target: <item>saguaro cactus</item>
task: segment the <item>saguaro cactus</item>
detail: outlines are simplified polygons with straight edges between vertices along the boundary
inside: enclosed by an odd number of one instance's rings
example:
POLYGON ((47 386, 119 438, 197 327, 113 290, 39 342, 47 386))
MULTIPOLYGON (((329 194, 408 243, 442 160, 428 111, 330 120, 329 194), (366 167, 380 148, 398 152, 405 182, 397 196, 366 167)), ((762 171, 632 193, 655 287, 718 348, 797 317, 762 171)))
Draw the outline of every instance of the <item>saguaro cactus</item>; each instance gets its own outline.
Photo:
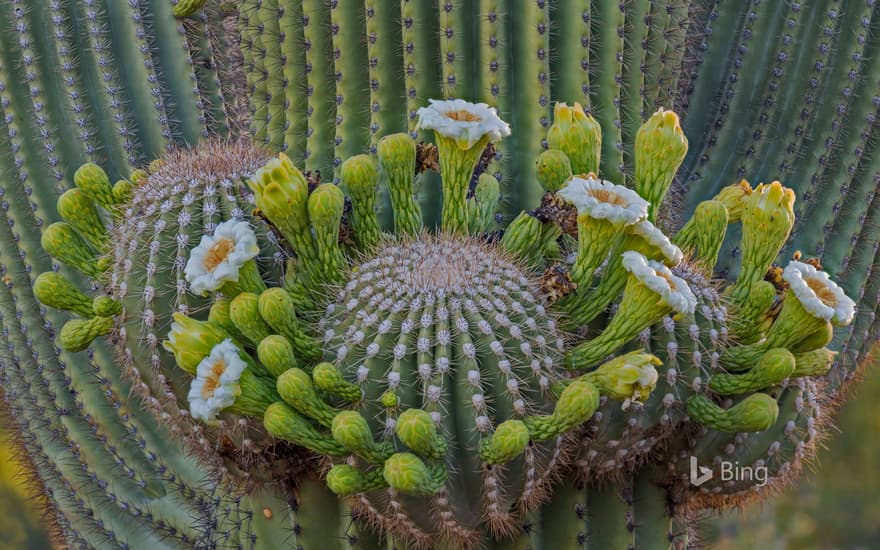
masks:
POLYGON ((0 123, 2 386, 10 420, 50 509, 59 541, 70 546, 152 548, 580 548, 686 546, 696 512, 738 505, 784 484, 802 469, 877 338, 877 143, 878 15, 874 3, 660 1, 485 2, 339 1, 0 0, 0 123), (692 459, 714 469, 725 459, 768 470, 769 485, 714 478, 697 487, 687 478, 692 459))

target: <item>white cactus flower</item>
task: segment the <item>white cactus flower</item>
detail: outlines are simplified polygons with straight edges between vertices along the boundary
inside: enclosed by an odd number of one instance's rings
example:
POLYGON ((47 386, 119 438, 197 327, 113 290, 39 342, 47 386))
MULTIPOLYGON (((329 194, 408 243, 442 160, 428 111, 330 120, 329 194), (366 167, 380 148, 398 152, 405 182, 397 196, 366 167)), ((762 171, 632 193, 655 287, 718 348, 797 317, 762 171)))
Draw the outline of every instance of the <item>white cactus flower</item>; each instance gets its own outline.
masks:
POLYGON ((430 99, 430 106, 419 108, 418 113, 419 118, 417 128, 422 129, 429 129, 444 137, 453 139, 461 149, 469 149, 487 135, 490 142, 496 142, 511 134, 510 126, 499 117, 495 108, 483 103, 472 103, 460 99, 448 100, 442 100, 430 99))
POLYGON ((247 365, 239 355, 239 349, 229 338, 212 348, 210 354, 198 364, 196 377, 192 381, 188 397, 192 417, 206 422, 213 421, 222 410, 233 405, 241 392, 239 381, 241 376, 247 365))
POLYGON ((783 271, 783 279, 788 283, 791 290, 807 312, 816 317, 843 326, 850 324, 855 314, 855 304, 835 282, 831 280, 828 274, 809 264, 797 261, 791 261, 783 271))
POLYGON ((676 266, 683 260, 683 254, 679 247, 672 243, 668 237, 658 228, 654 224, 647 220, 643 220, 630 226, 627 231, 642 238, 647 244, 661 253, 667 266, 676 266))
POLYGON ((577 207, 579 216, 586 216, 596 219, 604 219, 614 224, 633 225, 647 218, 649 204, 631 189, 591 176, 575 176, 569 179, 564 187, 556 194, 577 207))
POLYGON ((649 260, 643 255, 634 251, 623 252, 623 265, 626 270, 631 273, 643 284, 653 292, 659 295, 664 302, 676 312, 689 314, 694 312, 697 304, 697 300, 686 281, 676 276, 663 264, 655 261, 649 260))
POLYGON ((184 271, 192 292, 199 295, 204 295, 221 287, 227 281, 235 282, 239 281, 239 271, 245 263, 255 257, 259 252, 256 235, 247 223, 243 221, 229 220, 218 225, 211 236, 204 234, 198 246, 192 250, 184 271))

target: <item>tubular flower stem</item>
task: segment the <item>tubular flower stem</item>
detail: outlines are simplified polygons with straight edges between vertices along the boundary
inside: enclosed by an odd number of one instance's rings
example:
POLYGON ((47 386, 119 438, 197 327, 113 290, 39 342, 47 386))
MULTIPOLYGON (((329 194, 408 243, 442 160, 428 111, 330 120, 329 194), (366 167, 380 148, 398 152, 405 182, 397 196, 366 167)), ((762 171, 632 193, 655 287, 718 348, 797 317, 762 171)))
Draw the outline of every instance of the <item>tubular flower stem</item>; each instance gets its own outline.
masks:
POLYGON ((623 265, 630 274, 628 278, 619 309, 606 328, 597 338, 581 344, 571 350, 566 359, 567 368, 582 369, 597 363, 624 344, 671 312, 686 314, 692 314, 696 306, 696 299, 685 281, 674 275, 662 264, 648 260, 639 252, 629 251, 623 254, 623 265))
POLYGON ((329 435, 318 430, 311 421, 297 412, 287 404, 282 402, 276 402, 269 406, 264 414, 263 419, 264 426, 271 435, 304 447, 320 455, 335 456, 344 456, 350 453, 329 435))
POLYGON ((578 253, 571 274, 572 279, 580 288, 588 289, 594 273, 620 238, 622 228, 643 221, 647 215, 648 204, 633 191, 622 186, 599 180, 591 173, 584 177, 572 177, 556 195, 576 206, 578 210, 578 253))
MULTIPOLYGON (((624 266, 622 254, 612 253, 603 271, 598 285, 590 291, 588 299, 581 300, 572 305, 569 315, 570 325, 575 326, 583 326, 599 316, 623 290, 627 281, 627 271, 624 266)), ((625 228, 623 239, 617 250, 640 252, 648 259, 657 261, 671 267, 677 266, 683 258, 681 250, 676 246, 655 226, 646 219, 625 228)))
POLYGON ((706 274, 711 274, 717 261, 718 255, 725 238, 729 221, 728 210, 722 202, 715 200, 702 202, 697 206, 693 215, 674 237, 673 242, 687 252, 702 269, 706 274))
POLYGON ((314 281, 319 281, 325 284, 341 284, 348 264, 342 251, 339 246, 339 231, 345 203, 345 197, 341 190, 335 185, 328 183, 319 185, 310 195, 308 201, 308 210, 314 233, 318 263, 314 266, 317 277, 314 281))
POLYGON ((387 487, 388 483, 384 479, 382 470, 378 469, 367 472, 362 471, 348 464, 337 464, 331 468, 326 477, 326 481, 329 489, 339 496, 347 496, 372 490, 387 487))
POLYGON ((352 199, 351 223, 354 234, 354 239, 359 249, 365 252, 370 252, 377 244, 381 234, 378 219, 376 215, 376 197, 379 185, 379 173, 377 163, 372 157, 365 155, 358 155, 348 159, 342 164, 340 172, 342 182, 352 199))
POLYGON ((419 109, 418 129, 433 129, 438 150, 443 191, 442 230, 452 233, 465 233, 467 229, 467 195, 474 170, 486 146, 490 143, 499 141, 510 134, 510 127, 499 118, 495 109, 483 103, 474 104, 461 100, 431 100, 429 106, 419 109))
POLYGON ((758 432, 770 429, 776 421, 779 411, 778 405, 775 399, 765 393, 756 393, 749 396, 727 410, 722 408, 703 395, 694 395, 688 401, 687 410, 690 417, 701 424, 718 431, 728 433, 758 432))
POLYGON ((742 267, 735 284, 731 289, 731 295, 734 301, 739 303, 745 300, 751 285, 763 279, 768 269, 777 257, 788 237, 795 220, 793 206, 795 198, 792 190, 782 186, 777 180, 770 184, 761 184, 748 196, 742 216, 742 267))

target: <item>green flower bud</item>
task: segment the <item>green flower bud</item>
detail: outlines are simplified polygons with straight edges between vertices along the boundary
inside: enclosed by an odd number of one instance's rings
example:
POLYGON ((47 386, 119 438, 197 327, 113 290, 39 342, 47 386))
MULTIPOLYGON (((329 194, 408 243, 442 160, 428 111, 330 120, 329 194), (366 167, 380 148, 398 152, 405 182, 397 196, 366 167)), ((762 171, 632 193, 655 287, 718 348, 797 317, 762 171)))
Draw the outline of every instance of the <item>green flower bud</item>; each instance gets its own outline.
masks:
POLYGON ((178 312, 173 315, 173 320, 167 340, 163 342, 163 347, 174 355, 176 362, 180 368, 191 374, 195 374, 199 363, 208 355, 214 347, 228 338, 228 334, 219 326, 210 322, 198 321, 178 312))
POLYGON ((540 241, 542 229, 542 224, 536 217, 526 212, 522 212, 505 230, 499 245, 502 248, 522 260, 529 262, 537 261, 536 252, 540 252, 540 241))
POLYGON ((348 264, 339 246, 339 230, 345 204, 345 198, 343 192, 335 185, 327 183, 319 185, 310 195, 308 201, 308 213, 314 229, 318 264, 313 266, 323 283, 340 283, 348 264))
POLYGON ((728 409, 723 409, 703 395, 694 395, 688 401, 687 410, 690 417, 701 424, 721 432, 730 433, 755 432, 767 430, 774 425, 778 416, 778 405, 775 399, 765 393, 757 393, 748 396, 740 402, 728 409))
POLYGON ((566 432, 573 427, 582 423, 589 419, 598 407, 600 395, 599 390, 591 382, 581 379, 574 379, 563 391, 551 415, 531 416, 525 417, 523 421, 528 429, 531 440, 540 441, 556 437, 566 432))
POLYGON ((379 162, 388 179, 388 184, 394 217, 395 229, 395 234, 414 236, 420 232, 422 225, 421 212, 414 198, 415 192, 414 181, 416 165, 416 145, 413 139, 406 133, 399 133, 386 136, 379 140, 377 147, 377 154, 379 162))
POLYGON ((242 334, 255 345, 256 345, 264 338, 273 332, 269 326, 262 318, 259 311, 259 295, 248 292, 242 292, 230 301, 229 313, 230 319, 238 330, 242 334))
POLYGON ((480 456, 487 464, 503 464, 512 460, 524 452, 530 440, 529 429, 523 421, 511 419, 505 421, 498 425, 491 437, 484 438, 481 442, 480 449, 480 456))
POLYGON ((54 272, 45 272, 38 276, 34 283, 33 288, 35 296, 44 305, 61 310, 70 311, 84 317, 92 317, 93 313, 93 299, 79 290, 61 274, 54 272))
POLYGON ((257 352, 260 363, 273 375, 277 377, 292 368, 296 368, 298 364, 296 360, 292 346, 284 336, 278 335, 269 335, 260 342, 257 348, 257 352))
POLYGON ((95 299, 93 303, 93 310, 95 315, 103 317, 114 317, 122 313, 123 308, 122 304, 111 298, 106 296, 102 296, 95 299))
POLYGON ((316 421, 321 425, 329 428, 333 424, 334 418, 340 412, 326 403, 318 396, 310 376, 304 371, 298 368, 292 368, 281 374, 277 380, 277 389, 282 399, 302 414, 316 421))
POLYGON ((795 357, 790 351, 784 348, 774 348, 764 354, 754 367, 743 374, 730 374, 724 373, 714 375, 709 384, 709 389, 720 395, 736 395, 753 392, 778 384, 791 376, 795 369, 796 362, 795 357))
POLYGON ((378 182, 379 174, 377 162, 369 155, 356 155, 343 162, 340 172, 342 184, 347 189, 352 201, 352 209, 350 221, 354 234, 355 241, 360 249, 368 251, 373 249, 379 240, 381 232, 375 210, 379 183, 378 182))
POLYGON ((331 429, 333 437, 336 441, 351 452, 372 463, 380 464, 393 452, 393 448, 390 444, 382 445, 376 443, 366 420, 358 411, 340 411, 332 421, 331 429))
POLYGON ((388 486, 383 477, 381 471, 377 470, 367 473, 347 464, 339 464, 332 467, 327 474, 326 481, 329 489, 336 494, 340 496, 346 496, 388 486))
POLYGON ((172 14, 177 18, 185 18, 194 15, 202 9, 208 0, 178 0, 177 4, 173 7, 172 14))
POLYGON ((101 273, 97 264, 97 259, 93 251, 86 241, 68 224, 64 222, 57 222, 50 225, 44 232, 41 238, 41 246, 48 254, 58 261, 70 266, 93 278, 98 277, 101 273))
POLYGON ((60 196, 57 202, 57 209, 62 218, 92 245, 97 249, 102 249, 107 241, 107 230, 100 216, 93 200, 83 191, 77 188, 73 188, 68 190, 60 196))
POLYGON ((554 193, 563 187, 568 179, 572 176, 572 164, 568 157, 563 151, 556 149, 549 149, 542 152, 538 157, 536 162, 538 179, 544 189, 550 193, 554 193))
POLYGON ((88 163, 81 166, 74 174, 74 183, 80 189, 89 197, 106 209, 108 209, 115 204, 115 199, 109 178, 104 170, 94 163, 88 163))
POLYGON ((591 382, 599 389, 602 394, 612 398, 635 402, 645 402, 655 387, 659 375, 654 367, 663 364, 658 358, 650 354, 639 351, 635 351, 615 358, 603 364, 598 369, 580 377, 591 382))
POLYGON ((396 429, 397 435, 403 443, 421 456, 432 459, 439 459, 445 455, 447 446, 445 439, 439 434, 433 419, 429 413, 421 409, 409 409, 400 414, 397 420, 396 429))
POLYGON ((796 366, 791 376, 794 377, 819 376, 825 376, 830 370, 834 362, 837 353, 826 348, 821 348, 807 352, 795 354, 796 366))
POLYGON ((128 179, 131 183, 135 185, 139 185, 145 182, 148 178, 149 174, 146 170, 140 169, 135 169, 131 174, 128 179))
POLYGON ((411 453, 402 452, 394 454, 385 461, 383 471, 383 477, 390 487, 406 494, 417 495, 429 495, 434 493, 445 484, 446 474, 445 468, 441 466, 436 467, 432 470, 418 457, 411 453))
POLYGON ((591 115, 586 114, 579 102, 570 107, 564 103, 556 103, 554 110, 554 121, 547 132, 547 141, 550 148, 562 151, 569 158, 573 174, 599 173, 602 137, 601 126, 591 115))
POLYGON ((134 186, 134 178, 132 181, 120 180, 115 183, 112 189, 112 193, 116 204, 126 203, 132 199, 134 186))
POLYGON ((715 196, 713 200, 720 202, 727 208, 729 221, 731 223, 739 222, 746 207, 749 197, 752 193, 752 188, 747 180, 743 179, 737 183, 725 187, 715 196))
POLYGON ((484 173, 479 176, 474 196, 468 200, 469 216, 469 233, 476 234, 490 232, 496 225, 495 214, 501 194, 499 181, 490 174, 484 173))
POLYGON ((265 429, 273 436, 306 448, 320 455, 331 456, 344 456, 350 453, 329 436, 316 429, 312 422, 298 413, 285 403, 278 402, 269 406, 266 410, 263 417, 265 429))
POLYGON ((311 361, 320 358, 323 352, 320 345, 310 336, 306 334, 296 316, 295 300, 285 289, 273 288, 267 290, 260 294, 258 307, 260 316, 274 331, 286 337, 293 347, 294 351, 299 358, 305 361, 311 361))
POLYGON ((72 352, 77 352, 88 348, 92 341, 98 337, 109 334, 113 327, 114 322, 113 318, 105 317, 94 317, 90 319, 77 319, 66 322, 60 331, 59 338, 61 347, 66 350, 72 352))
POLYGON ((672 241, 694 259, 706 273, 711 273, 717 261, 718 255, 726 235, 728 224, 728 210, 722 202, 715 200, 709 200, 698 204, 692 217, 681 229, 672 241))
POLYGON ((351 402, 357 402, 361 400, 363 396, 362 391, 359 387, 346 381, 342 375, 336 367, 330 363, 322 362, 315 366, 312 372, 313 381, 318 388, 330 394, 351 402))
POLYGON ((380 397, 380 402, 384 408, 389 409, 396 409, 399 405, 399 398, 394 391, 390 390, 386 390, 380 397))
POLYGON ((636 134, 635 149, 635 190, 650 203, 648 219, 653 221, 679 166, 684 159, 688 149, 688 142, 680 126, 678 114, 668 111, 661 108, 642 125, 636 134))

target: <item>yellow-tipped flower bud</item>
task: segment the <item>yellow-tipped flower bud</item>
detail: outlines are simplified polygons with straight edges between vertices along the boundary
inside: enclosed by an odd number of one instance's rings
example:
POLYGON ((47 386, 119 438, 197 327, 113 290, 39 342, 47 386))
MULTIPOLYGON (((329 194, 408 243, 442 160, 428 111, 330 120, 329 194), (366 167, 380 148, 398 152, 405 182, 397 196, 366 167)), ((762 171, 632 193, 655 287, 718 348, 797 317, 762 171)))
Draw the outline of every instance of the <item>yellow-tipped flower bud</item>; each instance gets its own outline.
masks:
POLYGON ((723 188, 713 199, 722 203, 727 209, 730 223, 734 223, 740 221, 744 210, 748 201, 748 197, 752 194, 752 188, 747 180, 743 179, 736 183, 723 188))
POLYGON ((678 114, 661 108, 642 125, 636 134, 635 149, 635 190, 650 203, 649 219, 653 221, 679 166, 684 159, 688 149, 688 142, 681 128, 678 114))
POLYGON ((777 257, 788 237, 795 220, 793 208, 795 196, 793 191, 782 186, 777 180, 770 184, 760 184, 747 198, 742 216, 742 268, 732 292, 734 299, 738 302, 742 302, 752 284, 763 279, 768 269, 777 257))
POLYGON ((219 326, 210 322, 198 321, 178 312, 173 315, 173 320, 167 340, 163 342, 163 347, 173 354, 179 367, 191 374, 195 374, 199 364, 211 351, 214 347, 228 338, 228 334, 219 326))
POLYGON ((586 114, 581 105, 577 102, 572 106, 562 103, 556 103, 554 110, 554 121, 547 132, 547 141, 550 148, 560 150, 568 156, 573 174, 599 173, 602 137, 601 126, 591 115, 586 114))
POLYGON ((549 149, 542 152, 537 158, 536 165, 537 177, 543 188, 550 193, 554 193, 563 187, 567 181, 573 174, 571 161, 563 151, 556 149, 549 149))

